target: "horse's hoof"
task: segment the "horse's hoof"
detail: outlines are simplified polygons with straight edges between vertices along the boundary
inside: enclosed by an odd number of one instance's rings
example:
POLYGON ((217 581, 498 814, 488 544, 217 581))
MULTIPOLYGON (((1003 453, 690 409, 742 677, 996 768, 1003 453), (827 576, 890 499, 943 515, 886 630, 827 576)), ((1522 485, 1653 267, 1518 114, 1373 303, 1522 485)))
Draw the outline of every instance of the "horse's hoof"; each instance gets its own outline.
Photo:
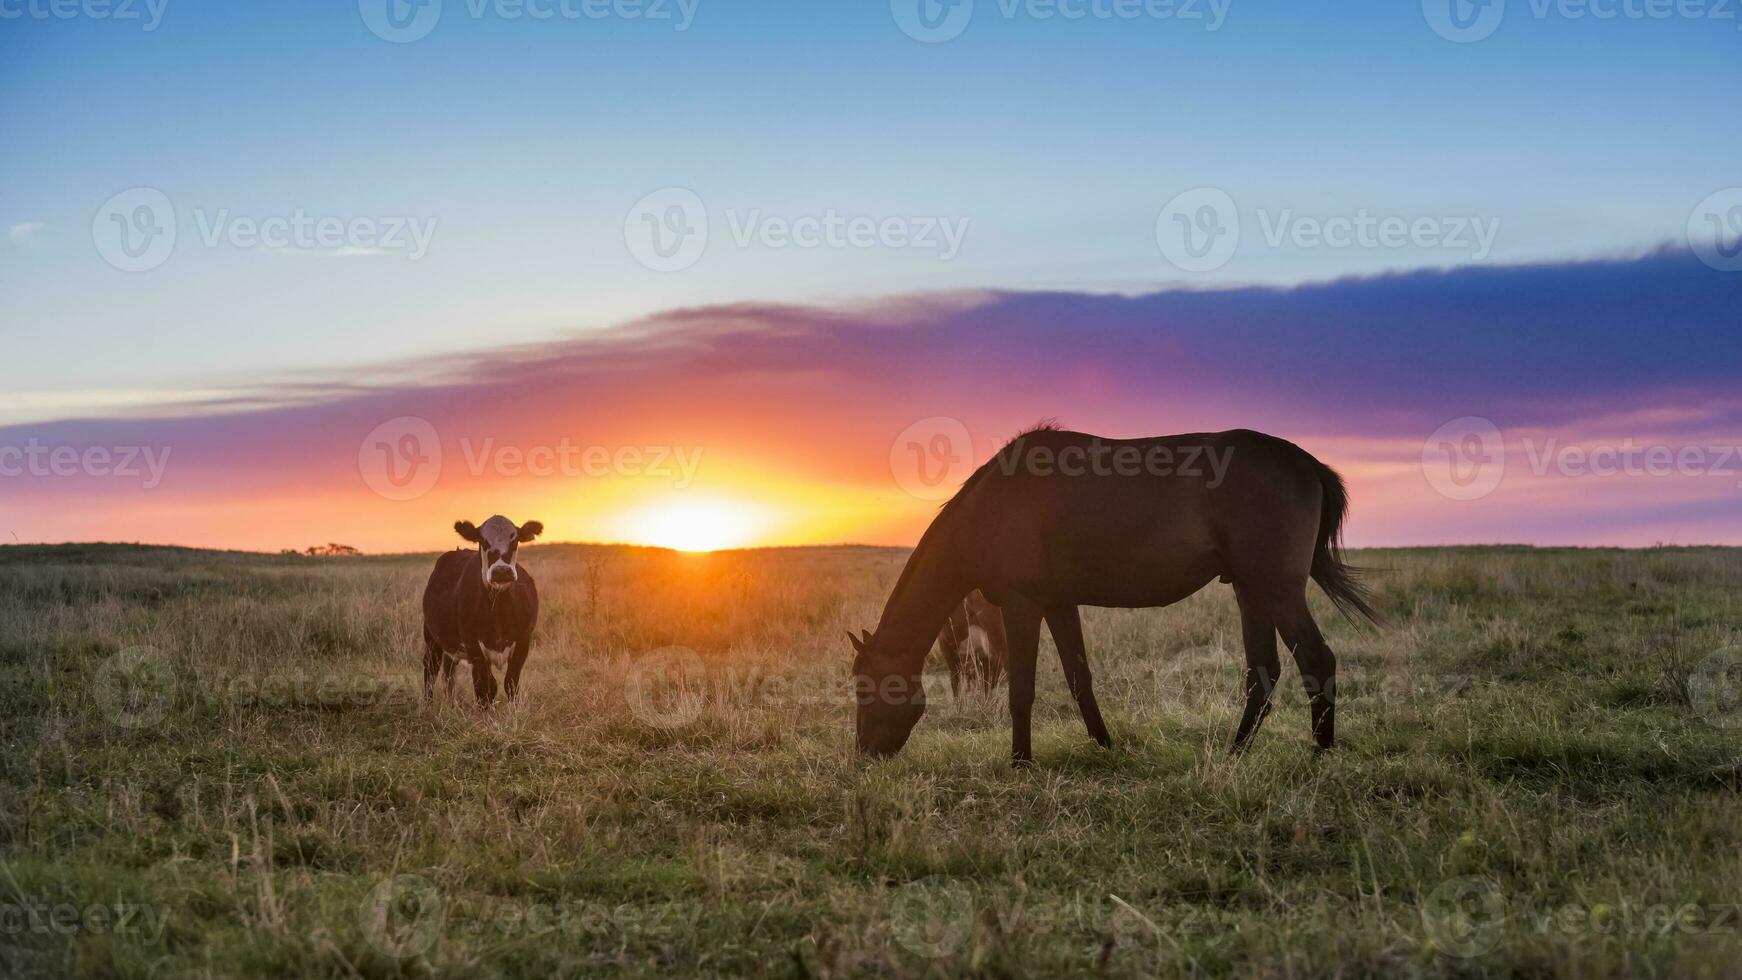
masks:
POLYGON ((1030 757, 1012 758, 1011 767, 1018 770, 1027 770, 1034 768, 1034 760, 1030 757))

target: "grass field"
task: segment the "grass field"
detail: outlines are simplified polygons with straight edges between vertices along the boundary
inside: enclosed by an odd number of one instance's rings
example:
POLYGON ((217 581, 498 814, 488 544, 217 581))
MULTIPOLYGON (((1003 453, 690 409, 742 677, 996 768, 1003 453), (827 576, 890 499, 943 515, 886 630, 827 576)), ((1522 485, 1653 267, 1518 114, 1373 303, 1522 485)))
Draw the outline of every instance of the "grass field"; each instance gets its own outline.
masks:
POLYGON ((1390 626, 1360 633, 1312 598, 1341 663, 1340 749, 1315 758, 1295 678, 1248 756, 1227 757, 1242 670, 1235 605, 1224 585, 1163 611, 1085 611, 1090 654, 1117 747, 1102 752, 1084 737, 1049 647, 1044 650, 1034 770, 1012 771, 1001 694, 953 701, 942 683, 906 751, 894 761, 867 766, 852 754, 845 630, 872 625, 905 554, 856 548, 683 555, 647 550, 549 546, 526 549, 545 605, 520 704, 478 712, 465 682, 430 707, 420 703, 418 599, 431 556, 318 560, 112 546, 0 548, 0 971, 9 976, 553 976, 557 975, 988 976, 1742 976, 1742 652, 1742 550, 1563 551, 1499 548, 1363 552, 1390 626))

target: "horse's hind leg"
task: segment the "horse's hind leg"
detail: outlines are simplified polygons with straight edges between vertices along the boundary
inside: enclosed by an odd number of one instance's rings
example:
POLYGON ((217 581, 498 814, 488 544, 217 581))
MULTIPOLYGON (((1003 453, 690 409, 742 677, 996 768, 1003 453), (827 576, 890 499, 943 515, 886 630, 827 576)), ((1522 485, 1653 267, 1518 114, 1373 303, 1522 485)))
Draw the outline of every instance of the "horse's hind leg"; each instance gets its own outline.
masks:
POLYGON ((1331 649, 1324 640, 1307 606, 1303 588, 1283 610, 1276 620, 1277 627, 1294 657, 1310 702, 1312 733, 1317 746, 1321 751, 1334 747, 1336 659, 1331 649))
POLYGON ((1092 677, 1087 658, 1078 608, 1073 605, 1060 605, 1048 609, 1044 615, 1053 636, 1068 685, 1090 736, 1104 748, 1111 746, 1111 740, 1093 692, 1092 677))
POLYGON ((1236 596, 1240 611, 1246 660, 1244 711, 1230 750, 1235 753, 1243 752, 1271 710, 1276 687, 1280 673, 1280 663, 1276 645, 1276 628, 1266 605, 1257 595, 1236 585, 1236 596))

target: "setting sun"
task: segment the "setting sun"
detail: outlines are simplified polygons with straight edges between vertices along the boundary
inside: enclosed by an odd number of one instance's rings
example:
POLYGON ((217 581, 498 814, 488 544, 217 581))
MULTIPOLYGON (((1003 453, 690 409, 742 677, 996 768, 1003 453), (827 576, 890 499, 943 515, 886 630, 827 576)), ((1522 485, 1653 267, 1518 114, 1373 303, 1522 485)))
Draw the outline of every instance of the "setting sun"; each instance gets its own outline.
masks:
POLYGON ((623 537, 627 542, 692 552, 702 552, 752 545, 768 524, 766 515, 758 507, 742 502, 709 498, 705 499, 678 499, 660 503, 628 514, 621 523, 623 537))

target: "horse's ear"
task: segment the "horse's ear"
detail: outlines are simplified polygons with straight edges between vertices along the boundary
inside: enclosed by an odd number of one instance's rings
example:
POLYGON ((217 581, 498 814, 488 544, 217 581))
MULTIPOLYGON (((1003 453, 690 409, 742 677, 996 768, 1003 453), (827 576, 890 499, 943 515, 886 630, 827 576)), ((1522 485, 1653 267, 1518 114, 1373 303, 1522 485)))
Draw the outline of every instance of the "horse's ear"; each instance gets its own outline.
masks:
POLYGON ((846 634, 856 653, 861 654, 865 653, 866 642, 859 637, 854 636, 850 631, 846 634))
POLYGON ((860 635, 862 643, 867 647, 871 644, 873 637, 871 631, 862 628, 860 635))

